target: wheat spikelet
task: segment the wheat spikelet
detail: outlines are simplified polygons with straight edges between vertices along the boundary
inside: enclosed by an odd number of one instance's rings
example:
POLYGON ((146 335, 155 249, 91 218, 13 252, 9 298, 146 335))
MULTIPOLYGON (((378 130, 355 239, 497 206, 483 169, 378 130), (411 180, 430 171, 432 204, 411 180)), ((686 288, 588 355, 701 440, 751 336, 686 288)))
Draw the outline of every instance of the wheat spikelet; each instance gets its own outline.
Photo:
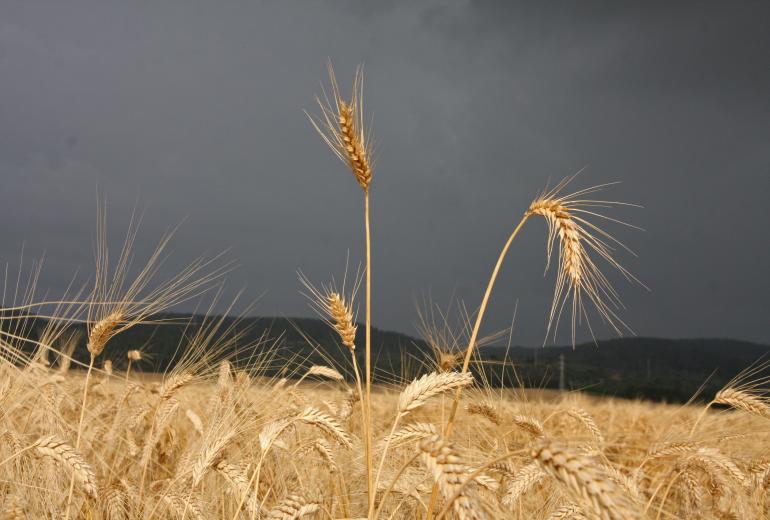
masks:
POLYGON ((330 444, 324 438, 318 438, 311 443, 297 450, 296 454, 301 456, 310 452, 314 451, 321 455, 322 458, 325 459, 328 464, 328 469, 331 474, 337 471, 337 464, 330 444))
POLYGON ((358 68, 354 81, 351 100, 349 102, 343 99, 340 93, 333 70, 330 63, 329 70, 332 102, 328 98, 324 90, 323 99, 316 97, 323 116, 318 121, 308 114, 311 122, 323 139, 339 159, 348 166, 364 192, 368 192, 372 176, 371 143, 364 128, 363 119, 362 94, 363 80, 362 68, 358 68))
POLYGON ((601 431, 591 415, 582 408, 574 408, 567 411, 567 414, 581 422, 592 435, 596 444, 599 449, 602 449, 605 443, 604 437, 601 431))
POLYGON ((205 517, 200 506, 191 494, 187 494, 167 493, 162 498, 176 517, 183 519, 189 516, 197 520, 205 520, 205 517))
POLYGON ((414 440, 422 439, 436 435, 438 433, 436 427, 431 423, 422 423, 418 422, 406 425, 393 433, 393 434, 382 439, 380 443, 380 447, 384 446, 388 442, 393 445, 397 445, 414 440))
POLYGON ((93 358, 97 357, 104 349, 107 343, 116 333, 116 328, 120 325, 123 320, 123 315, 119 312, 113 312, 108 315, 94 324, 89 333, 87 345, 87 349, 93 358))
POLYGON ((568 504, 561 507, 554 511, 548 516, 548 520, 587 520, 586 516, 582 512, 579 507, 573 504, 568 504))
POLYGON ((515 507, 520 497, 544 478, 545 474, 540 468, 538 462, 531 462, 520 469, 515 475, 512 481, 507 486, 501 499, 502 504, 509 507, 515 507))
POLYGON ((103 512, 107 520, 125 520, 129 518, 129 503, 128 498, 123 488, 117 485, 111 485, 101 490, 100 494, 103 507, 103 512))
POLYGON ((285 498, 268 513, 268 518, 276 520, 295 520, 307 515, 315 513, 319 508, 317 503, 307 501, 305 498, 297 495, 290 495, 285 498))
POLYGON ((355 337, 357 328, 354 323, 354 319, 352 311, 344 299, 339 293, 332 292, 328 294, 326 305, 327 313, 331 319, 332 325, 339 335, 342 342, 349 350, 355 351, 355 337))
POLYGON ((724 404, 757 416, 766 418, 770 418, 770 405, 768 405, 767 400, 764 396, 757 395, 749 391, 735 388, 726 388, 717 393, 713 402, 719 404, 724 404))
POLYGON ((127 359, 130 361, 141 361, 142 359, 142 353, 140 350, 132 349, 127 352, 127 359))
POLYGON ((348 389, 346 397, 341 404, 339 408, 338 414, 338 418, 343 422, 348 420, 352 414, 354 409, 354 405, 360 400, 360 396, 358 392, 351 389, 348 389))
POLYGON ((641 494, 638 486, 635 480, 621 471, 613 465, 609 464, 605 464, 601 467, 605 470, 607 478, 619 485, 631 496, 635 499, 640 498, 641 494))
POLYGON ((344 376, 334 369, 330 367, 322 365, 315 365, 310 367, 304 376, 309 376, 314 375, 324 377, 338 381, 344 381, 344 376))
POLYGON ((293 425, 293 422, 291 418, 280 418, 265 425, 259 434, 258 438, 261 450, 264 455, 270 447, 282 433, 293 425))
POLYGON ((645 457, 645 461, 666 457, 690 453, 697 451, 699 447, 696 443, 690 442, 671 442, 652 446, 645 457))
POLYGON ((691 515, 700 509, 703 501, 703 495, 701 490, 701 486, 691 465, 686 465, 681 471, 680 480, 684 496, 684 508, 688 515, 691 515))
POLYGON ((489 466, 489 470, 493 471, 497 473, 506 479, 514 479, 516 474, 516 470, 514 466, 508 459, 500 461, 494 463, 489 466))
POLYGON ((486 403, 469 403, 466 407, 467 412, 472 415, 479 415, 486 418, 495 425, 500 425, 502 420, 497 411, 490 405, 486 403))
POLYGON ((156 412, 152 427, 142 451, 141 466, 146 467, 149 462, 156 445, 157 445, 171 420, 179 408, 179 403, 176 399, 170 398, 166 398, 162 403, 156 412))
POLYGON ((237 431, 233 428, 219 428, 213 438, 208 438, 204 439, 203 445, 195 462, 192 467, 192 478, 193 486, 197 486, 208 471, 219 459, 223 451, 233 439, 237 431))
POLYGON ((80 453, 75 450, 71 445, 52 436, 44 436, 36 441, 32 446, 34 452, 38 457, 49 458, 57 462, 70 469, 76 479, 81 485, 84 491, 90 498, 97 498, 96 478, 91 467, 85 460, 80 453))
POLYGON ((327 414, 312 406, 307 408, 295 418, 306 424, 313 425, 317 427, 334 439, 347 448, 352 448, 352 441, 350 436, 335 418, 327 414))
POLYGON ((461 520, 481 519, 486 517, 478 505, 469 496, 467 486, 463 487, 468 476, 468 468, 462 464, 451 445, 444 442, 438 434, 420 442, 422 459, 446 500, 454 499, 451 505, 458 516, 461 520))
POLYGON ((700 447, 695 452, 688 455, 688 458, 692 461, 701 463, 704 467, 708 468, 712 471, 722 473, 736 482, 743 487, 748 487, 750 484, 750 480, 738 466, 728 457, 715 448, 707 447, 700 447))
POLYGON ((249 480, 245 472, 239 467, 222 460, 215 465, 215 469, 232 487, 234 492, 240 496, 248 496, 245 504, 250 514, 258 518, 263 517, 266 513, 261 506, 259 501, 250 488, 249 484, 249 480))
POLYGON ((161 401, 169 399, 180 389, 187 384, 193 379, 193 375, 190 373, 181 373, 179 374, 174 374, 165 380, 159 391, 161 401))
POLYGON ((446 352, 434 346, 434 351, 438 368, 442 371, 446 372, 454 370, 458 363, 462 358, 462 353, 456 352, 446 352))
POLYGON ((588 516, 606 520, 618 520, 640 518, 640 514, 633 504, 606 475, 602 467, 590 458, 549 439, 542 439, 533 447, 531 455, 544 471, 557 480, 568 493, 581 505, 588 516))
POLYGON ((601 186, 580 190, 567 196, 559 194, 573 177, 561 182, 552 190, 543 193, 532 202, 525 216, 536 215, 544 217, 549 229, 547 244, 547 270, 550 262, 555 243, 559 241, 559 258, 554 295, 548 322, 548 333, 558 327, 559 318, 566 302, 571 296, 571 331, 573 346, 575 342, 577 320, 583 318, 588 319, 584 306, 584 295, 591 301, 600 315, 618 334, 622 334, 621 328, 630 330, 612 308, 620 306, 620 297, 588 253, 590 249, 628 279, 639 282, 613 258, 611 242, 624 248, 622 244, 607 233, 581 216, 587 215, 623 223, 596 213, 592 208, 618 205, 608 201, 585 200, 580 197, 600 190, 601 186))
MULTIPOLYGON (((475 483, 491 492, 495 493, 499 490, 500 486, 500 482, 494 478, 482 473, 480 473, 474 477, 475 483)), ((468 471, 469 474, 474 472, 476 470, 473 468, 469 468, 468 471)))
POLYGON ((537 419, 522 415, 514 415, 512 418, 512 422, 518 427, 526 431, 536 438, 544 436, 544 429, 542 424, 537 419))
POLYGON ((457 372, 434 372, 425 375, 409 384, 400 394, 398 402, 398 411, 401 416, 405 415, 424 404, 429 399, 443 392, 454 389, 465 387, 473 382, 473 376, 468 372, 463 373, 457 372))
POLYGON ((4 444, 8 444, 14 452, 20 452, 23 448, 21 440, 17 434, 11 430, 4 430, 0 436, 0 441, 4 444))

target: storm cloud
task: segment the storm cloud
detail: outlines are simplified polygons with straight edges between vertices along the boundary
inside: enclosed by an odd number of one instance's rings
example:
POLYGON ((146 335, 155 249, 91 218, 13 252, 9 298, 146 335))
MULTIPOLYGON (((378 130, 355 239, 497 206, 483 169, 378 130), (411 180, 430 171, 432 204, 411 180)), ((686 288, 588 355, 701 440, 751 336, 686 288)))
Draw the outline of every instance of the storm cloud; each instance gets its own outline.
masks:
MULTIPOLYGON (((342 274, 348 252, 355 266, 362 250, 361 195, 356 183, 315 134, 302 109, 312 110, 330 58, 345 89, 357 63, 366 63, 365 108, 372 115, 378 149, 372 192, 374 249, 374 325, 414 334, 414 300, 427 295, 443 307, 454 296, 476 307, 502 243, 532 198, 547 184, 584 168, 574 187, 620 180, 604 196, 645 206, 611 211, 613 216, 645 228, 642 232, 610 224, 607 228, 639 255, 617 254, 620 261, 651 288, 650 292, 612 277, 628 308, 621 314, 638 335, 677 337, 727 337, 770 342, 768 199, 770 195, 770 10, 766 2, 589 3, 569 4, 464 1, 388 2, 29 2, 7 0, 0 12, 0 260, 14 264, 21 254, 47 256, 41 288, 60 294, 78 268, 86 278, 91 267, 97 191, 106 197, 113 238, 118 243, 134 206, 145 211, 137 251, 147 255, 163 231, 183 221, 164 271, 171 272, 201 254, 228 249, 241 267, 229 275, 229 287, 245 289, 244 300, 260 297, 254 312, 261 315, 311 315, 295 274, 299 268, 318 283, 342 274)), ((514 343, 542 344, 554 277, 544 277, 546 225, 535 220, 527 225, 505 264, 491 302, 485 331, 508 327, 518 300, 514 343)), ((599 338, 612 333, 599 325, 599 338)))

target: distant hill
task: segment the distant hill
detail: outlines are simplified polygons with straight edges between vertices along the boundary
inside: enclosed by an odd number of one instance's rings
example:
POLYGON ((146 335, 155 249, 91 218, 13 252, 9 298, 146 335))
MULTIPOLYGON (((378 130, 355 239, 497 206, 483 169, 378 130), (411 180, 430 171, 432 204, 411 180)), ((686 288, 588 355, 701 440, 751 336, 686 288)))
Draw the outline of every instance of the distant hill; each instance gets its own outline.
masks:
MULTIPOLYGON (((540 348, 488 346, 480 350, 480 362, 473 366, 477 376, 496 386, 508 386, 518 379, 527 386, 557 388, 559 383, 559 359, 564 355, 565 387, 599 394, 681 402, 690 399, 705 382, 703 396, 710 397, 739 372, 770 353, 770 346, 728 339, 669 339, 634 337, 563 347, 540 348)), ((328 325, 321 320, 308 318, 236 318, 224 317, 215 337, 222 341, 205 346, 210 362, 215 363, 224 356, 242 363, 258 361, 267 375, 290 375, 298 371, 298 364, 327 363, 346 369, 350 365, 349 355, 328 325)), ((148 371, 164 371, 182 358, 191 338, 199 331, 205 317, 168 315, 157 318, 164 323, 137 326, 113 338, 105 352, 118 369, 125 364, 125 353, 130 349, 143 349, 149 354, 140 369, 148 371)), ((395 379, 408 379, 432 365, 432 352, 424 342, 404 334, 373 328, 372 344, 375 361, 375 381, 391 382, 395 379)), ((359 324, 356 341, 359 360, 363 360, 364 330, 359 324)), ((77 360, 86 361, 89 355, 82 344, 75 353, 77 360)), ((42 319, 28 328, 34 332, 43 327, 42 319)))

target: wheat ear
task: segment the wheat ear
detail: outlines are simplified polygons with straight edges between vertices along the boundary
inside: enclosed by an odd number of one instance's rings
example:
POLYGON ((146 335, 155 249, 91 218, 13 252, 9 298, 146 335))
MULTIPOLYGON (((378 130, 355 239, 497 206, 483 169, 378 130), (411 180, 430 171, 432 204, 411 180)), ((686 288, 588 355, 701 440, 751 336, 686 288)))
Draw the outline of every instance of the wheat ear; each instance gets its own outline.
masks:
POLYGON ((613 256, 613 244, 629 249, 605 231, 589 221, 584 216, 594 217, 628 225, 624 223, 597 213, 594 208, 620 205, 616 202, 586 199, 582 198, 599 190, 604 186, 599 186, 583 189, 568 195, 560 194, 574 176, 563 179, 554 189, 544 192, 532 202, 524 216, 541 216, 547 221, 549 233, 547 243, 547 270, 557 239, 559 244, 559 259, 553 300, 549 316, 546 339, 551 330, 556 331, 561 313, 567 301, 571 297, 571 337, 574 346, 578 319, 584 318, 590 330, 590 322, 584 306, 584 296, 592 302, 600 316, 621 336, 623 329, 632 332, 628 326, 620 319, 614 309, 621 306, 619 295, 591 257, 588 251, 592 251, 627 278, 641 284, 634 276, 617 262, 613 256))
POLYGON ((426 374, 410 383, 400 394, 398 402, 398 411, 399 415, 403 416, 423 405, 428 399, 446 391, 464 387, 473 382, 473 376, 468 372, 463 373, 459 372, 432 372, 434 373, 426 374))
POLYGON ((53 436, 45 436, 36 441, 32 446, 33 453, 42 458, 49 458, 68 468, 72 472, 73 476, 81 485, 85 493, 92 498, 97 498, 96 480, 95 475, 91 467, 77 450, 67 443, 53 436))
POLYGON ((302 497, 297 495, 290 495, 285 498, 268 513, 268 518, 276 520, 295 520, 314 513, 319 510, 319 504, 308 501, 302 497))
POLYGON ((502 504, 512 508, 514 508, 520 497, 545 477, 544 473, 537 462, 531 462, 516 472, 514 478, 505 489, 504 494, 501 500, 502 504))
POLYGON ((717 404, 724 404, 757 416, 766 418, 770 418, 770 407, 765 396, 748 391, 735 388, 726 388, 717 393, 713 402, 717 404))
POLYGON ((593 460, 557 442, 548 439, 544 439, 535 444, 531 452, 533 459, 540 465, 541 469, 554 478, 591 516, 604 520, 619 520, 640 518, 640 513, 633 504, 607 476, 603 468, 593 460))
POLYGON ((421 441, 420 446, 423 461, 428 469, 442 494, 448 500, 454 498, 451 506, 461 520, 481 519, 485 517, 479 505, 469 497, 465 481, 468 477, 468 468, 463 464, 451 445, 443 441, 439 435, 421 441))
POLYGON ((386 439, 375 478, 375 486, 378 484, 388 449, 390 440, 394 435, 399 420, 424 404, 429 399, 443 392, 469 385, 473 382, 473 377, 470 373, 450 372, 433 372, 413 381, 400 394, 397 407, 398 413, 394 420, 389 434, 386 439))

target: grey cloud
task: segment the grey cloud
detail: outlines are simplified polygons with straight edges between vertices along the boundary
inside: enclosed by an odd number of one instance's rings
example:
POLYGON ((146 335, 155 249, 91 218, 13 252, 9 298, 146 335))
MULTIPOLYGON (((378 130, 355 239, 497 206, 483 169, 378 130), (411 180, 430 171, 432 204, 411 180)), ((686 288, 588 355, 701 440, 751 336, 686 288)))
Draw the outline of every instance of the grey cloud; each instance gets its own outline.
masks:
MULTIPOLYGON (((358 62, 366 62, 366 104, 373 117, 379 149, 373 197, 375 248, 375 313, 377 325, 413 333, 413 297, 428 290, 441 305, 454 293, 475 307, 502 242, 531 198, 546 184, 587 166, 575 185, 621 180, 606 197, 641 203, 646 209, 618 211, 617 216, 646 228, 642 234, 615 226, 611 230, 640 254, 620 258, 654 290, 650 293, 617 281, 629 309, 623 314, 638 334, 668 336, 726 336, 770 342, 767 329, 770 250, 766 238, 770 123, 767 9, 762 3, 689 3, 625 6, 594 3, 556 7, 505 2, 270 2, 170 3, 139 6, 119 2, 9 3, 0 22, 0 151, 1 260, 15 261, 24 242, 27 253, 47 251, 47 267, 42 285, 60 291, 76 268, 89 271, 97 189, 106 195, 116 240, 136 201, 146 209, 140 251, 147 253, 163 230, 183 219, 169 271, 202 254, 229 248, 242 267, 230 276, 230 286, 247 286, 246 299, 265 293, 256 308, 261 314, 310 315, 295 276, 298 268, 319 282, 343 270, 347 250, 358 263, 362 246, 361 201, 354 182, 314 133, 301 110, 311 109, 330 57, 344 83, 358 62)), ((542 276, 545 248, 544 225, 536 221, 526 228, 498 280, 486 329, 506 327, 519 300, 516 343, 540 344, 553 280, 542 276)))

